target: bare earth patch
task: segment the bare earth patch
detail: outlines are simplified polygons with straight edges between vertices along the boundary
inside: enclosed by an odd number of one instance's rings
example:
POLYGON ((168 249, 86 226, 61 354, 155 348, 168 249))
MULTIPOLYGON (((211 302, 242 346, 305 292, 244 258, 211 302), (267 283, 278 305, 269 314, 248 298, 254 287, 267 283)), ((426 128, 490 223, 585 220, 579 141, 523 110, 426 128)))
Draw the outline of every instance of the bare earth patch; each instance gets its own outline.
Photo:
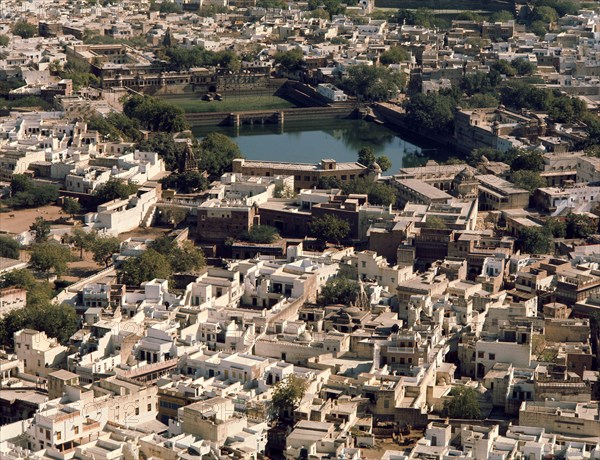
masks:
POLYGON ((48 221, 53 222, 64 217, 66 217, 59 206, 52 205, 31 209, 24 209, 16 210, 0 213, 0 232, 3 233, 18 234, 29 229, 30 225, 34 222, 37 217, 42 217, 48 221))

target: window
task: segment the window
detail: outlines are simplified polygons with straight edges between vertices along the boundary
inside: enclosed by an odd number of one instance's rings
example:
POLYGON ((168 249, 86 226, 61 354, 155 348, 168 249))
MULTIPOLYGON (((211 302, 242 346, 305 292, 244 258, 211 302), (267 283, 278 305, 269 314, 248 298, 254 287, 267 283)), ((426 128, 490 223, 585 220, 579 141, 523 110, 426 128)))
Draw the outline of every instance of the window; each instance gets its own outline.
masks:
POLYGON ((61 440, 62 435, 61 431, 57 431, 56 434, 56 438, 57 440, 61 440))
POLYGON ((484 358, 484 352, 477 352, 478 359, 479 358, 484 358))
POLYGON ((494 360, 496 359, 495 357, 495 353, 489 353, 489 358, 490 360, 494 360))
POLYGON ((75 435, 79 434, 79 426, 74 426, 74 433, 75 435))
POLYGON ((152 406, 150 402, 148 405, 147 403, 147 410, 148 412, 152 411, 152 406))
POLYGON ((139 407, 136 407, 135 410, 135 415, 139 415, 140 412, 139 407))

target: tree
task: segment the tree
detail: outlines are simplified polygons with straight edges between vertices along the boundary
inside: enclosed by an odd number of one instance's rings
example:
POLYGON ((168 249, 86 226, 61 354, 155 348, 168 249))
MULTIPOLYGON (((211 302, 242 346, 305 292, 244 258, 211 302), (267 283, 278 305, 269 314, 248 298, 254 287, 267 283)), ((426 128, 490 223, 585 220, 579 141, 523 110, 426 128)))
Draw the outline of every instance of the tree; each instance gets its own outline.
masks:
POLYGON ((274 242, 277 238, 279 236, 276 228, 268 225, 254 225, 250 230, 243 233, 240 237, 240 239, 253 243, 264 244, 269 244, 274 242))
POLYGON ((292 73, 301 70, 304 66, 305 62, 302 50, 298 48, 295 48, 290 50, 276 53, 274 57, 274 63, 280 67, 284 71, 292 73))
POLYGON ((184 194, 204 190, 208 187, 208 181, 199 171, 186 171, 185 172, 172 174, 162 179, 161 182, 164 188, 171 188, 175 189, 179 192, 184 194))
POLYGON ((10 40, 8 36, 6 35, 0 34, 0 47, 7 47, 10 42, 10 40))
POLYGON ((105 203, 117 199, 125 199, 136 192, 138 188, 136 184, 126 182, 121 179, 113 179, 111 178, 103 185, 97 189, 95 193, 96 201, 99 204, 105 203))
POLYGON ((178 244, 176 240, 168 235, 164 235, 156 239, 150 244, 149 248, 163 256, 167 259, 173 272, 183 272, 196 271, 201 269, 207 264, 204 255, 201 249, 195 247, 193 243, 185 240, 182 244, 178 244))
POLYGON ((67 269, 67 264, 71 259, 71 255, 68 248, 58 243, 52 242, 40 243, 33 246, 29 263, 31 267, 43 273, 48 277, 52 271, 57 276, 62 275, 67 269))
MULTIPOLYGON (((17 269, 4 274, 0 279, 0 288, 15 287, 25 289, 29 291, 33 290, 38 283, 33 274, 30 270, 24 269, 17 269)), ((29 301, 29 298, 26 300, 29 301)))
POLYGON ((443 230, 448 228, 446 222, 441 218, 437 216, 433 215, 428 215, 430 216, 427 216, 425 224, 426 224, 426 228, 433 229, 443 230))
POLYGON ((173 14, 181 13, 182 11, 181 7, 176 3, 169 1, 164 1, 160 4, 159 8, 159 12, 162 14, 168 14, 175 13, 173 14))
POLYGON ((27 328, 44 332, 50 337, 57 338, 60 343, 67 344, 70 338, 78 330, 79 320, 74 308, 66 304, 55 304, 48 299, 44 303, 35 305, 27 305, 24 309, 10 311, 7 315, 0 319, 0 342, 2 345, 12 347, 14 333, 22 329, 27 328))
POLYGON ((553 242, 551 233, 546 228, 534 227, 524 227, 518 231, 517 243, 518 247, 525 253, 534 254, 547 254, 551 252, 553 248, 553 242))
POLYGON ((587 238, 592 235, 598 233, 598 229, 593 219, 586 215, 571 213, 566 217, 566 237, 570 239, 575 238, 587 238))
POLYGON ((33 306, 42 305, 50 301, 53 295, 53 290, 51 284, 45 281, 37 281, 30 269, 20 269, 18 270, 14 270, 2 276, 0 283, 0 287, 4 288, 11 287, 26 289, 27 293, 26 306, 33 306))
POLYGON ((81 205, 78 200, 77 200, 70 198, 65 198, 63 203, 62 210, 67 214, 71 215, 72 218, 81 211, 81 205))
POLYGON ((8 201, 9 205, 16 208, 39 207, 43 206, 51 202, 56 201, 59 195, 58 187, 50 184, 36 184, 30 177, 16 173, 11 180, 11 197, 8 201))
POLYGON ((172 133, 179 132, 189 128, 182 109, 169 102, 149 96, 134 95, 129 97, 123 105, 123 113, 127 116, 137 120, 146 128, 153 131, 159 131, 172 133))
POLYGON ((361 164, 368 167, 372 165, 376 160, 374 149, 370 146, 366 146, 361 149, 358 153, 357 161, 361 164))
POLYGON ((517 155, 511 163, 511 170, 514 171, 526 170, 529 171, 540 172, 544 170, 544 158, 541 152, 536 150, 537 151, 516 151, 517 155))
POLYGON ((71 336, 77 331, 79 323, 79 319, 74 308, 66 304, 56 304, 52 302, 45 303, 47 304, 33 307, 26 307, 24 310, 24 320, 28 328, 44 332, 51 337, 57 338, 60 343, 67 344, 71 336))
POLYGON ((468 95, 494 93, 496 88, 502 81, 502 74, 505 72, 514 75, 515 71, 506 61, 500 61, 493 65, 489 73, 477 72, 466 74, 462 80, 459 88, 468 95))
POLYGON ((509 11, 505 10, 501 10, 494 13, 490 16, 490 22, 494 23, 499 22, 506 22, 514 19, 514 18, 513 14, 509 11))
POLYGON ((139 122, 135 119, 130 118, 122 113, 113 112, 106 116, 91 116, 85 119, 88 126, 88 130, 93 130, 97 131, 103 136, 105 140, 113 142, 119 142, 123 140, 130 141, 139 141, 142 137, 139 127, 139 122))
POLYGON ((83 260, 83 251, 86 250, 90 251, 92 248, 95 242, 97 234, 94 232, 87 232, 80 228, 76 228, 72 230, 69 240, 74 246, 80 250, 80 260, 83 260))
POLYGON ((466 99, 461 99, 461 106, 468 108, 490 108, 499 106, 499 101, 497 97, 490 93, 478 93, 466 99))
POLYGON ((381 155, 377 157, 376 161, 380 167, 383 173, 387 171, 392 167, 392 163, 390 159, 385 155, 381 155))
POLYGON ((342 277, 336 277, 327 281, 322 289, 320 299, 321 303, 325 305, 340 304, 349 305, 350 303, 355 302, 359 294, 360 289, 359 285, 356 281, 342 277))
POLYGON ((477 419, 481 418, 481 411, 477 392, 472 388, 463 386, 453 388, 450 393, 451 398, 445 401, 444 404, 443 412, 447 417, 463 419, 477 419))
POLYGON ((330 16, 342 14, 345 12, 345 4, 343 4, 341 0, 308 0, 308 6, 309 10, 316 10, 322 7, 330 16))
POLYGON ((91 246, 91 250, 93 254, 93 259, 98 265, 104 264, 106 268, 110 265, 112 258, 113 254, 119 251, 120 246, 120 242, 118 238, 110 236, 100 236, 102 237, 97 237, 91 246))
POLYGON ((392 46, 387 50, 380 55, 380 60, 381 64, 386 65, 393 64, 397 64, 404 61, 409 61, 411 57, 409 51, 405 48, 401 46, 392 46))
POLYGON ((275 414, 280 423, 284 423, 288 420, 292 419, 294 411, 306 393, 308 386, 308 382, 304 379, 299 377, 294 374, 290 375, 276 384, 274 388, 273 394, 271 399, 275 414))
POLYGON ((159 216, 162 223, 166 223, 171 224, 175 228, 182 222, 187 218, 188 212, 183 208, 176 206, 164 206, 166 207, 161 207, 159 216))
POLYGON ((436 16, 433 10, 426 8, 411 9, 413 10, 403 9, 398 10, 395 20, 399 23, 405 23, 409 25, 419 25, 428 28, 439 27, 444 28, 449 25, 448 22, 436 16))
POLYGON ((426 94, 420 93, 415 95, 405 104, 406 114, 406 119, 408 124, 418 129, 423 128, 432 131, 452 132, 454 118, 455 100, 450 96, 434 93, 426 94))
POLYGON ((179 246, 175 250, 170 259, 171 267, 174 272, 197 272, 206 266, 206 260, 203 251, 197 247, 190 241, 185 241, 179 246))
POLYGON ((545 36, 548 31, 546 27, 546 23, 543 21, 538 21, 540 20, 536 21, 533 21, 530 26, 530 28, 531 32, 538 36, 543 38, 545 36))
POLYGON ((310 226, 311 232, 319 239, 326 242, 335 242, 338 244, 343 239, 347 237, 350 232, 350 225, 344 220, 330 214, 327 214, 320 218, 314 218, 310 226))
POLYGON ((3 257, 13 259, 19 259, 20 253, 20 245, 17 241, 10 237, 4 235, 0 235, 0 257, 3 257))
POLYGON ((46 241, 50 234, 51 228, 51 224, 42 217, 37 217, 34 222, 30 225, 29 230, 35 234, 34 238, 36 243, 40 243, 46 241))
POLYGON ((347 76, 342 81, 340 85, 341 86, 361 99, 369 101, 384 101, 394 98, 397 94, 405 85, 405 78, 404 74, 383 66, 373 66, 364 64, 360 64, 349 67, 347 76))
POLYGON ((518 75, 522 76, 531 75, 535 72, 536 68, 535 64, 523 58, 516 58, 511 61, 511 65, 516 71, 518 75))
POLYGON ((257 0, 256 5, 256 6, 260 8, 271 9, 279 9, 284 8, 285 4, 284 4, 283 0, 257 0))
POLYGON ((13 34, 17 35, 24 39, 31 38, 37 35, 37 28, 33 25, 25 21, 19 21, 14 24, 12 30, 13 34))
POLYGON ((527 190, 532 194, 536 190, 547 186, 546 180, 541 176, 539 172, 535 171, 527 170, 519 170, 512 173, 510 180, 518 187, 527 190))
POLYGON ((238 145, 226 135, 216 132, 211 132, 206 135, 200 143, 201 154, 200 161, 201 168, 205 170, 213 177, 219 177, 223 174, 232 170, 232 163, 234 159, 243 157, 238 145))
POLYGON ((157 152, 164 161, 167 169, 181 173, 185 173, 185 163, 187 151, 187 147, 185 143, 175 141, 171 133, 154 133, 151 139, 142 141, 137 144, 137 148, 142 151, 150 151, 157 152))
POLYGON ((10 185, 11 189, 11 192, 13 195, 19 192, 27 192, 33 189, 34 185, 33 180, 29 176, 22 174, 16 174, 12 176, 10 185))
POLYGON ((153 249, 148 249, 140 255, 136 257, 130 257, 124 262, 118 275, 120 282, 132 286, 139 286, 142 282, 149 281, 153 279, 169 279, 172 273, 171 265, 166 257, 153 249))
POLYGON ((370 204, 383 206, 395 205, 397 200, 396 189, 392 186, 384 183, 378 182, 374 182, 369 189, 368 195, 368 199, 370 204))
POLYGON ((497 72, 502 75, 504 75, 508 77, 512 77, 516 75, 516 69, 508 61, 504 60, 500 60, 491 65, 491 69, 497 72))
POLYGON ((548 6, 536 6, 533 11, 531 17, 531 21, 539 21, 545 24, 551 24, 556 23, 558 19, 558 15, 557 11, 553 8, 548 6))
POLYGON ((551 218, 546 221, 544 225, 548 232, 555 238, 564 238, 566 235, 566 223, 563 221, 556 218, 551 218))

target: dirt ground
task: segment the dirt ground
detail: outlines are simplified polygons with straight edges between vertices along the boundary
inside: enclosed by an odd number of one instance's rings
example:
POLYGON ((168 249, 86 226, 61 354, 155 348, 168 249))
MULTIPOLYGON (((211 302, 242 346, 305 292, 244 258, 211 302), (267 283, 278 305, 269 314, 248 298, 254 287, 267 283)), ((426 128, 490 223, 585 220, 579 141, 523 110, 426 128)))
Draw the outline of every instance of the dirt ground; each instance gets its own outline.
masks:
POLYGON ((151 239, 157 238, 173 230, 172 227, 151 227, 149 228, 138 228, 133 230, 129 232, 119 234, 118 238, 122 241, 132 237, 145 237, 151 239))
POLYGON ((33 209, 23 209, 0 213, 0 233, 18 234, 29 229, 30 226, 37 217, 42 217, 48 221, 53 222, 61 218, 66 217, 59 206, 52 205, 33 209))
POLYGON ((90 276, 104 268, 104 266, 99 265, 93 261, 92 254, 84 251, 84 256, 83 260, 79 260, 79 251, 72 251, 73 261, 68 264, 68 272, 60 278, 69 281, 76 282, 82 279, 90 276))

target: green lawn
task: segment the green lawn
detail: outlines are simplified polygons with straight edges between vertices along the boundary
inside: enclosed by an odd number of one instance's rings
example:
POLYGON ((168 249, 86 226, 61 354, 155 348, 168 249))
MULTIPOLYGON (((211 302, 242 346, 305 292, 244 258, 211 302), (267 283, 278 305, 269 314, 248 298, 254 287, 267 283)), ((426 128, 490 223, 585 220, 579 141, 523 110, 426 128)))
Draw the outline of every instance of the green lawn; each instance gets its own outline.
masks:
POLYGON ((187 113, 224 112, 282 109, 296 107, 293 103, 276 96, 249 95, 241 96, 228 96, 224 95, 222 101, 204 101, 199 97, 190 96, 188 99, 180 98, 165 98, 165 99, 181 108, 187 113))

